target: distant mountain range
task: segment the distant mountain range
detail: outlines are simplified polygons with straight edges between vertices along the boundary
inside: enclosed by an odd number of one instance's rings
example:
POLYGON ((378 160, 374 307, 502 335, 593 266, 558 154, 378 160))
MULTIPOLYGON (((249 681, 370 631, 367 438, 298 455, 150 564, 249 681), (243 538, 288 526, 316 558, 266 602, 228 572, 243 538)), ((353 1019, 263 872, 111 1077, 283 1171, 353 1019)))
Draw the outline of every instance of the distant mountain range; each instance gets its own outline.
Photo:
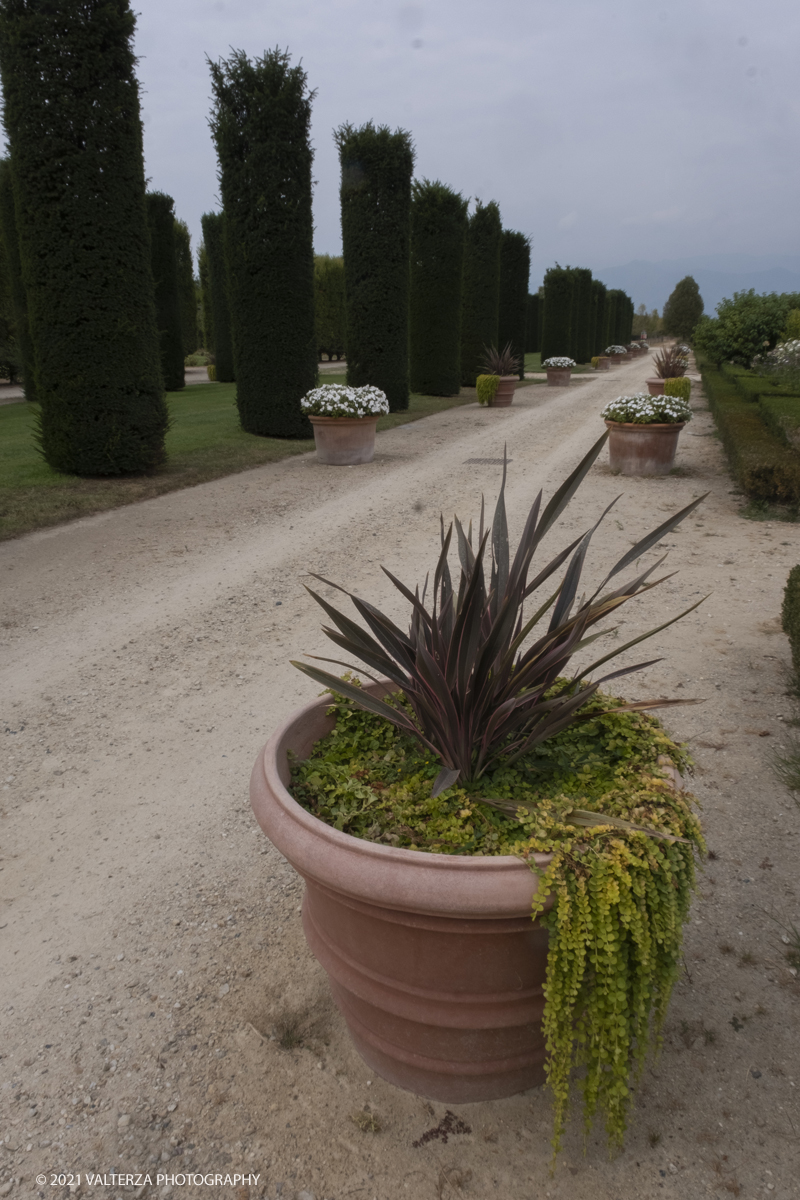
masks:
POLYGON ((692 275, 698 284, 706 313, 713 316, 720 300, 751 288, 758 292, 800 292, 800 255, 772 255, 718 254, 653 262, 637 260, 624 265, 593 270, 593 275, 609 287, 620 288, 629 294, 636 308, 643 303, 649 311, 656 307, 662 313, 665 302, 677 283, 687 275, 692 275))

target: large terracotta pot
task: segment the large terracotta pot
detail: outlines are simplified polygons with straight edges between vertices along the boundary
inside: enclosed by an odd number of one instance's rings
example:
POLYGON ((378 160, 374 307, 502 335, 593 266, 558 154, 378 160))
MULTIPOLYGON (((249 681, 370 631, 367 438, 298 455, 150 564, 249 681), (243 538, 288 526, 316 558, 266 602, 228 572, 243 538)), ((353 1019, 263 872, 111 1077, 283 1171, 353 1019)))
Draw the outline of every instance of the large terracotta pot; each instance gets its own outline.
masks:
POLYGON ((664 380, 659 378, 648 378, 646 382, 650 396, 658 396, 664 394, 664 380))
POLYGON ((614 365, 619 365, 622 361, 622 354, 613 354, 608 356, 610 361, 614 365))
POLYGON ((547 386, 564 387, 569 386, 571 378, 571 368, 546 368, 547 380, 547 386))
POLYGON ((319 461, 328 465, 355 465, 371 462, 374 456, 377 420, 378 416, 354 417, 332 417, 311 415, 309 419, 313 426, 317 457, 319 461))
POLYGON ((490 402, 490 406, 495 407, 510 406, 513 400, 518 380, 518 376, 514 375, 508 375, 504 376, 500 376, 498 386, 494 396, 490 402))
POLYGON ((610 361, 609 357, 605 356, 598 357, 597 365, 596 369, 600 371, 608 371, 610 368, 610 361))
MULTIPOLYGON (((436 855, 371 843, 340 832, 318 820, 294 801, 287 788, 290 779, 287 752, 304 757, 332 725, 324 696, 299 709, 276 731, 257 760, 251 777, 251 802, 261 828, 306 881, 302 920, 309 946, 328 974, 331 989, 359 1053, 374 1071, 396 1085, 448 1103, 498 1099, 541 1084, 543 1080, 544 1046, 541 1031, 547 948, 547 931, 529 918, 537 877, 517 858, 436 855)), ((549 856, 536 855, 537 866, 545 867, 549 856)), ((380 695, 386 686, 369 686, 380 695)))
POLYGON ((621 423, 606 421, 609 432, 609 466, 624 475, 653 476, 668 474, 673 467, 679 434, 685 423, 651 424, 621 423))

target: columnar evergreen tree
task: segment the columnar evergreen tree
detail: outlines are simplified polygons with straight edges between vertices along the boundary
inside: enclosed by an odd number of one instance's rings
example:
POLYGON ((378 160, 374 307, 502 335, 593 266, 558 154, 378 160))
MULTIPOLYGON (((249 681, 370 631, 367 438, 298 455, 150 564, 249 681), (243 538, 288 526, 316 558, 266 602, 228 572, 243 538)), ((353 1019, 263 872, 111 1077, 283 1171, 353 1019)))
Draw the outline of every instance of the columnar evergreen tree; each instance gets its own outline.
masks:
POLYGON ((216 367, 216 379, 220 382, 233 382, 236 377, 235 371, 229 295, 229 279, 225 253, 224 214, 204 214, 201 219, 204 241, 208 280, 207 294, 209 298, 207 310, 210 317, 210 339, 216 367))
POLYGON ((544 313, 541 348, 541 358, 543 362, 548 358, 556 356, 571 356, 572 340, 572 315, 574 280, 571 268, 562 268, 557 264, 545 272, 544 285, 544 313))
POLYGON ((530 270, 530 237, 520 232, 503 229, 501 239, 498 336, 498 346, 503 347, 510 343, 514 354, 520 356, 519 379, 524 379, 524 361, 526 334, 528 293, 530 270))
POLYGON ((250 62, 243 51, 235 51, 229 59, 210 64, 214 97, 211 126, 219 161, 220 188, 225 216, 225 241, 239 415, 244 430, 262 436, 307 437, 312 429, 300 406, 301 397, 317 383, 317 357, 314 318, 314 269, 312 203, 312 152, 309 135, 312 98, 304 69, 290 64, 290 56, 277 48, 250 62))
POLYGON ((161 192, 153 192, 146 195, 148 221, 150 233, 151 261, 155 290, 156 314, 159 330, 162 376, 168 392, 184 388, 184 359, 175 239, 174 203, 171 197, 161 192))
POLYGON ((4 0, 0 7, 0 67, 4 96, 3 118, 9 142, 21 262, 36 366, 37 397, 41 406, 41 445, 48 463, 60 471, 86 475, 111 475, 148 469, 162 461, 168 417, 161 376, 146 214, 141 122, 133 45, 135 19, 126 0, 49 0, 4 0))
POLYGON ((539 316, 540 298, 538 292, 528 295, 527 299, 526 322, 526 334, 525 349, 526 353, 535 353, 539 351, 540 345, 539 333, 540 329, 539 316))
POLYGON ((388 127, 368 123, 358 128, 346 123, 334 133, 341 164, 341 217, 346 289, 348 382, 355 386, 374 385, 386 393, 391 412, 409 408, 409 313, 411 184, 415 153, 410 135, 401 128, 392 133, 388 127))
POLYGON ((201 344, 206 350, 211 351, 214 345, 210 282, 209 277, 208 256, 204 240, 200 245, 198 252, 198 267, 200 302, 200 323, 202 335, 201 344))
POLYGON ((686 276, 676 286, 665 304, 663 315, 663 325, 665 332, 684 341, 688 341, 703 314, 704 306, 697 283, 692 276, 686 276))
POLYGON ((0 160, 0 236, 4 253, 7 284, 10 324, 9 335, 15 344, 13 355, 7 355, 22 374, 25 397, 30 402, 36 402, 35 371, 27 308, 27 301, 22 276, 11 170, 9 160, 0 160))
POLYGON ((461 320, 464 247, 467 224, 468 201, 441 183, 425 180, 413 183, 411 213, 410 354, 410 391, 428 395, 457 395, 460 389, 461 320))
POLYGON ((621 294, 618 289, 608 289, 606 295, 606 304, 604 324, 604 329, 605 345, 617 344, 617 340, 616 334, 618 317, 617 313, 618 303, 618 299, 621 294))
POLYGON ((606 287, 601 281, 592 279, 592 307, 591 336, 592 356, 600 356, 608 343, 602 341, 606 291, 606 287))
POLYGON ((585 363, 592 357, 591 344, 592 274, 588 268, 573 268, 574 287, 573 294, 572 342, 572 357, 579 363, 585 363))
POLYGON ((463 386, 474 387, 477 377, 482 371, 481 360, 486 347, 499 345, 499 317, 500 258, 502 231, 500 211, 496 202, 492 201, 485 205, 477 201, 475 211, 469 219, 465 240, 461 337, 461 381, 463 386))
POLYGON ((185 221, 176 219, 174 232, 181 318, 181 328, 184 356, 194 353, 200 344, 198 332, 198 309, 196 285, 194 274, 190 232, 185 221))
POLYGON ((325 255, 315 256, 315 321, 318 355, 327 354, 329 358, 341 359, 345 356, 346 340, 346 308, 344 266, 343 258, 325 255))

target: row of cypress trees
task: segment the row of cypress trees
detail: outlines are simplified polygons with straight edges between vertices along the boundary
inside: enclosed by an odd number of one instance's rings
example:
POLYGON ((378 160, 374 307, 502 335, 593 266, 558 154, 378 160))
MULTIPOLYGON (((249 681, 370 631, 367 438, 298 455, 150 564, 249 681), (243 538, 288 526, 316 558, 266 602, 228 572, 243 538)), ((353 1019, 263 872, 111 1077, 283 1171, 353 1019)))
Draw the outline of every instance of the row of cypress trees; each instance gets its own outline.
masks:
MULTIPOLYGON (((543 287, 538 298, 529 297, 529 314, 535 311, 537 325, 541 331, 538 337, 542 360, 555 356, 568 356, 579 362, 587 362, 591 357, 601 354, 609 344, 626 344, 630 340, 634 307, 630 297, 620 289, 607 289, 601 281, 593 279, 590 269, 562 267, 557 264, 546 272, 543 287)), ((528 344, 533 344, 534 336, 529 317, 528 344)))

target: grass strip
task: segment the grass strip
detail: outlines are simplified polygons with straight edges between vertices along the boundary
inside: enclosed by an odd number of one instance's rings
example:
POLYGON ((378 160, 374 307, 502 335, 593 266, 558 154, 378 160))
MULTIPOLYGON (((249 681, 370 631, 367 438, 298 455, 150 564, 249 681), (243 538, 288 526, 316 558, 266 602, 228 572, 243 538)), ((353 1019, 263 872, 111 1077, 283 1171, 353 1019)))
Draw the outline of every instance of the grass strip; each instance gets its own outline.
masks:
MULTIPOLYGON (((80 478, 59 473, 48 466, 40 454, 34 435, 37 406, 23 402, 0 406, 0 540, 192 486, 313 450, 314 441, 264 438, 246 433, 240 428, 235 401, 235 384, 209 383, 189 386, 167 396, 172 423, 166 439, 168 459, 164 465, 149 474, 111 478, 80 478)), ((475 389, 463 389, 458 397, 411 396, 408 410, 387 415, 378 421, 380 432, 450 408, 476 402, 475 389)), ((344 376, 325 375, 322 382, 344 382, 344 376)))

